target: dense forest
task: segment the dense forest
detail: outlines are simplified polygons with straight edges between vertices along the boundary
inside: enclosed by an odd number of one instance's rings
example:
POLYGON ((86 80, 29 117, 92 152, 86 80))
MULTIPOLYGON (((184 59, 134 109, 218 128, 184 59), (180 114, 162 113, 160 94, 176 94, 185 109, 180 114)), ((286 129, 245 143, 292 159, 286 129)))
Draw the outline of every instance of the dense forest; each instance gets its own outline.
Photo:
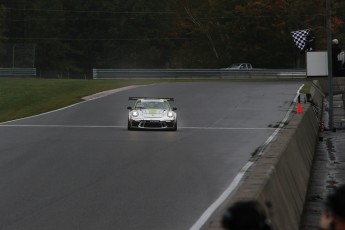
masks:
MULTIPOLYGON (((258 68, 294 68, 303 67, 303 54, 294 44, 290 32, 303 29, 311 29, 316 37, 316 50, 326 50, 326 17, 325 0, 189 0, 48 0, 0 0, 0 68, 34 67, 41 71, 62 71, 87 75, 94 68, 218 68, 226 67, 235 62, 249 62, 258 68)), ((345 1, 332 1, 332 36, 339 39, 340 45, 345 44, 345 1)))

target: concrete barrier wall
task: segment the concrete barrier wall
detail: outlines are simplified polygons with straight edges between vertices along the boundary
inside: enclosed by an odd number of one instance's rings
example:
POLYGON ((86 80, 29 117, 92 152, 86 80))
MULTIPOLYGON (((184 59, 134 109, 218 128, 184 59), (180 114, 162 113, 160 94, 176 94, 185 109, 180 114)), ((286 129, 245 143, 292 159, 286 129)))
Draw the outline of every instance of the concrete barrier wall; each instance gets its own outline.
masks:
MULTIPOLYGON (((303 210, 314 153, 316 144, 318 140, 318 122, 310 106, 302 116, 296 115, 290 123, 288 128, 284 132, 277 142, 275 142, 262 160, 258 162, 258 168, 264 167, 264 165, 269 165, 273 158, 276 162, 269 179, 259 194, 258 200, 262 203, 270 202, 272 205, 272 222, 275 229, 284 229, 288 230, 298 229, 303 210)), ((255 169, 252 173, 256 174, 255 169)))
MULTIPOLYGON (((281 132, 278 138, 260 159, 251 167, 242 183, 231 197, 227 205, 214 216, 207 229, 217 230, 222 229, 220 223, 222 214, 227 207, 240 200, 257 200, 264 206, 271 219, 274 230, 298 230, 304 205, 315 149, 317 143, 319 139, 319 122, 311 104, 302 104, 303 114, 294 114, 286 127, 281 132)), ((323 98, 315 91, 313 91, 313 101, 320 105, 322 101, 315 101, 323 98)))

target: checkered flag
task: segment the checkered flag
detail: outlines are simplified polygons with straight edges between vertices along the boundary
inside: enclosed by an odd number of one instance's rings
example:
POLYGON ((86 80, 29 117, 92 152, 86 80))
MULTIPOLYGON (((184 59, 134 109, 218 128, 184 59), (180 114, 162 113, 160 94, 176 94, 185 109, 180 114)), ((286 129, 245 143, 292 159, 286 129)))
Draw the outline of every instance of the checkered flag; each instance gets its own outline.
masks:
POLYGON ((291 32, 292 36, 294 40, 295 45, 302 51, 305 49, 307 41, 310 31, 310 29, 305 29, 307 30, 303 30, 295 31, 291 32))

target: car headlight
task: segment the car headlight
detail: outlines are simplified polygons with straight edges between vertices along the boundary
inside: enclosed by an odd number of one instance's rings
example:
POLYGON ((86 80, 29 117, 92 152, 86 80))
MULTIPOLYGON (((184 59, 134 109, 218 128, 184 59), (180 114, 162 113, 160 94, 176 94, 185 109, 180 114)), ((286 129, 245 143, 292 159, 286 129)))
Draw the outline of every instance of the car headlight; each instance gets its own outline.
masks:
POLYGON ((137 117, 139 114, 139 112, 135 110, 133 112, 132 110, 132 115, 133 117, 137 117))
POLYGON ((172 118, 174 115, 172 111, 169 111, 167 114, 168 117, 172 118))

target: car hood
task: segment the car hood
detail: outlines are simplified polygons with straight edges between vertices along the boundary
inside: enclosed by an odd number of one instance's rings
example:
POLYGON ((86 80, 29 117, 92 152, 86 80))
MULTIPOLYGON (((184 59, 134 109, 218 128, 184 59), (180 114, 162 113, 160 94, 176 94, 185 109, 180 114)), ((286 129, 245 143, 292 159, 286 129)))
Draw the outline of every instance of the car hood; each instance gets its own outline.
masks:
POLYGON ((167 111, 166 110, 158 109, 144 109, 142 110, 141 111, 143 116, 148 117, 161 117, 165 115, 167 111))

